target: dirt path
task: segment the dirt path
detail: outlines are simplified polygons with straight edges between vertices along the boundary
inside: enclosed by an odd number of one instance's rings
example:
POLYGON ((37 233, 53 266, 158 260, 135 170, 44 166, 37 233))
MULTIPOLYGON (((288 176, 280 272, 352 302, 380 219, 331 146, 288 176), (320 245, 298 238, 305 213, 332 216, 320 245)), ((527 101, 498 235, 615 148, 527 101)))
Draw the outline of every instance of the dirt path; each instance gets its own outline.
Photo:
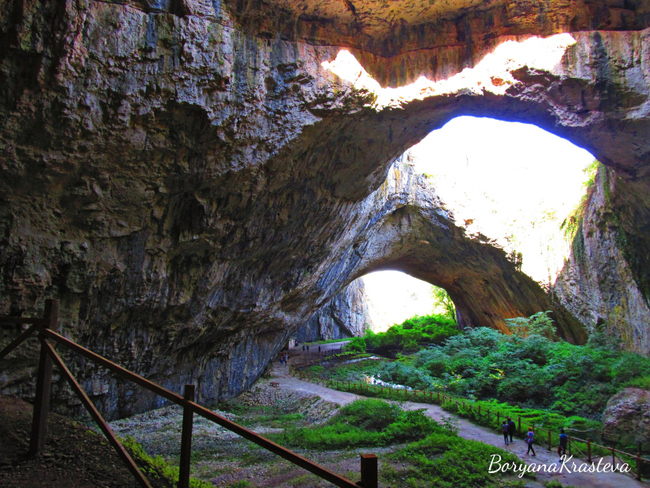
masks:
MULTIPOLYGON (((487 428, 476 425, 445 411, 440 407, 435 405, 411 402, 402 402, 403 407, 410 410, 424 409, 429 416, 435 420, 440 421, 443 417, 452 418, 458 422, 459 434, 462 438, 477 440, 507 450, 518 456, 529 466, 542 469, 545 465, 547 472, 555 464, 555 470, 560 471, 557 454, 549 451, 541 445, 535 444, 536 457, 526 456, 526 445, 522 439, 517 439, 510 445, 504 445, 503 437, 487 428)), ((581 472, 590 466, 586 463, 573 457, 565 466, 561 472, 553 473, 537 471, 537 483, 527 483, 527 486, 542 486, 547 481, 556 480, 565 485, 570 485, 582 488, 650 488, 650 482, 640 482, 630 476, 618 473, 605 473, 601 471, 597 473, 581 472)), ((297 379, 289 375, 288 366, 275 363, 272 374, 272 381, 277 382, 280 388, 318 395, 323 399, 343 405, 364 397, 350 393, 343 392, 297 379)), ((608 460, 604 459, 603 464, 608 460)))

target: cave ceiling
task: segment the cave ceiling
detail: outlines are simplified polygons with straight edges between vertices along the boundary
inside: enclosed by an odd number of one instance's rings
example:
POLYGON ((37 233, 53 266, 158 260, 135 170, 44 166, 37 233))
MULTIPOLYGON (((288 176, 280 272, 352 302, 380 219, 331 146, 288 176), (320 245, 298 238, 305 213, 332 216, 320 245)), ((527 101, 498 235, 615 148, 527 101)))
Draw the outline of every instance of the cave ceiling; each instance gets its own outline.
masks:
MULTIPOLYGON (((437 198, 433 189, 399 160, 404 151, 457 115, 476 115, 533 123, 586 148, 614 172, 606 192, 608 202, 635 209, 627 219, 611 219, 591 231, 595 247, 601 235, 621 235, 608 227, 618 225, 641 252, 612 263, 610 247, 593 253, 616 270, 592 278, 593 297, 601 301, 597 313, 585 302, 580 314, 587 322, 634 302, 633 320, 647 325, 647 300, 620 293, 622 282, 644 282, 646 275, 628 273, 624 260, 644 264, 650 226, 650 202, 646 202, 650 148, 650 34, 647 1, 569 2, 287 2, 185 0, 170 2, 42 2, 11 0, 0 4, 0 313, 31 316, 41 313, 45 297, 61 299, 61 327, 67 335, 152 379, 173 387, 195 380, 203 400, 235 395, 254 383, 293 332, 356 277, 376 269, 396 267, 447 289, 459 307, 461 325, 505 328, 505 317, 528 315, 553 306, 547 292, 511 264, 502 250, 467 235, 437 198), (506 70, 478 78, 483 59, 506 40, 527 51, 528 41, 555 43, 557 57, 552 64, 514 63, 506 56, 506 70), (375 81, 339 76, 332 65, 347 48, 375 81), (396 96, 382 102, 382 87, 403 85, 426 76, 417 97, 396 96), (453 88, 448 81, 457 76, 470 83, 453 88), (599 283, 614 276, 605 298, 599 283), (628 200, 615 198, 630 189, 628 200)), ((156 399, 141 396, 90 370, 82 379, 114 417, 159 406, 156 399)), ((14 363, 0 389, 29 397, 31 368, 36 352, 14 363)), ((562 335, 573 342, 586 341, 586 327, 570 314, 571 300, 556 309, 562 335)), ((649 348, 648 326, 627 333, 630 346, 643 353, 649 348)), ((585 296, 579 276, 569 276, 576 296, 585 296)), ((3 327, 5 339, 17 331, 3 327)))
POLYGON ((650 3, 646 0, 507 1, 473 0, 284 0, 270 2, 262 0, 225 0, 235 19, 248 31, 264 37, 343 47, 353 49, 365 68, 383 85, 395 86, 412 81, 422 74, 434 80, 451 76, 450 64, 458 70, 472 65, 495 46, 507 39, 520 39, 531 35, 544 36, 560 33, 603 30, 610 31, 640 30, 650 26, 650 3))

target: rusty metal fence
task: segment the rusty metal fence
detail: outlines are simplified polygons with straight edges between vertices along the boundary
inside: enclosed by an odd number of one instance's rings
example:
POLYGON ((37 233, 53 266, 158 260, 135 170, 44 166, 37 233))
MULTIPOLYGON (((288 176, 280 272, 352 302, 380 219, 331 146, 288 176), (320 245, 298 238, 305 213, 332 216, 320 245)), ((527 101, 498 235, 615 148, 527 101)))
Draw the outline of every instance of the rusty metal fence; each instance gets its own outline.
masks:
POLYGON ((36 335, 41 343, 29 451, 29 455, 36 456, 44 450, 47 431, 47 423, 50 401, 53 365, 56 365, 61 374, 68 382, 122 460, 142 487, 151 488, 150 484, 72 374, 49 341, 63 346, 170 401, 183 407, 180 467, 178 488, 189 488, 193 414, 199 415, 282 457, 292 463, 339 487, 346 488, 378 488, 377 457, 373 454, 360 454, 361 482, 355 483, 237 424, 194 402, 194 385, 186 385, 183 396, 178 395, 132 372, 77 344, 54 331, 58 327, 59 305, 58 300, 46 300, 44 318, 0 317, 0 323, 26 324, 31 325, 0 352, 1 360, 31 336, 36 335))

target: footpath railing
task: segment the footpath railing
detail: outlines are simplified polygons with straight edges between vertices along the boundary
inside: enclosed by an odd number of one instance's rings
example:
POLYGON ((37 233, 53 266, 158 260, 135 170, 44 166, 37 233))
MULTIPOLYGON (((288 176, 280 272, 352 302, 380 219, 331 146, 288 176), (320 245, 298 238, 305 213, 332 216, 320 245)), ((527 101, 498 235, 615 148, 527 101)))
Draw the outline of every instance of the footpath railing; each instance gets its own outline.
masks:
MULTIPOLYGON (((290 356, 290 361, 293 366, 305 366, 324 361, 343 352, 343 347, 333 349, 330 349, 319 351, 318 350, 293 353, 290 356)), ((315 348, 318 346, 310 346, 315 348)))
MULTIPOLYGON (((445 403, 454 403, 461 413, 469 413, 478 417, 479 423, 496 421, 496 429, 500 431, 502 421, 509 417, 515 420, 513 415, 505 414, 497 410, 484 409, 482 412, 480 406, 474 406, 471 402, 456 398, 436 392, 370 384, 362 382, 339 381, 320 377, 293 369, 293 374, 306 381, 316 382, 338 390, 362 394, 369 396, 380 396, 384 395, 388 398, 394 398, 441 405, 445 403)), ((568 442, 567 451, 571 457, 574 452, 589 463, 601 457, 612 455, 612 467, 616 467, 617 453, 620 460, 627 463, 634 461, 636 480, 642 480, 643 466, 650 466, 650 459, 643 458, 640 452, 632 454, 613 447, 600 445, 590 440, 568 435, 568 442)), ((532 424, 524 418, 524 429, 522 429, 522 416, 516 418, 517 433, 521 435, 529 427, 533 427, 541 445, 546 444, 548 451, 554 451, 553 447, 559 445, 559 435, 553 434, 551 429, 546 429, 546 438, 542 439, 540 434, 544 431, 543 427, 532 424)))
POLYGON ((225 428, 303 468, 339 487, 346 488, 377 488, 377 457, 373 454, 361 454, 361 480, 358 484, 341 476, 195 403, 194 399, 195 385, 185 385, 184 396, 178 395, 106 359, 54 332, 58 325, 59 305, 58 300, 46 300, 44 318, 0 317, 0 323, 14 323, 31 325, 0 352, 0 360, 35 334, 41 343, 29 451, 29 456, 36 456, 44 450, 46 440, 48 415, 50 400, 53 364, 55 365, 68 382, 117 453, 140 485, 145 488, 151 488, 150 484, 103 418, 49 341, 62 345, 125 378, 183 407, 180 466, 178 488, 189 488, 193 416, 197 414, 225 428))

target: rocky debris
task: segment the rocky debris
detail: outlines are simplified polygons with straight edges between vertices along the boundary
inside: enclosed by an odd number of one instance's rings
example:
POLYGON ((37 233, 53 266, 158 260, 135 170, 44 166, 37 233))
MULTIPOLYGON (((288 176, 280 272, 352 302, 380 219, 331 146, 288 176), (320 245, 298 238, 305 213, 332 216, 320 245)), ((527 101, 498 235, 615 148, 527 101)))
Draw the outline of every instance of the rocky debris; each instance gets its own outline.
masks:
POLYGON ((650 391, 636 388, 625 388, 609 400, 603 415, 603 438, 609 442, 627 445, 641 446, 645 453, 650 449, 650 391))

